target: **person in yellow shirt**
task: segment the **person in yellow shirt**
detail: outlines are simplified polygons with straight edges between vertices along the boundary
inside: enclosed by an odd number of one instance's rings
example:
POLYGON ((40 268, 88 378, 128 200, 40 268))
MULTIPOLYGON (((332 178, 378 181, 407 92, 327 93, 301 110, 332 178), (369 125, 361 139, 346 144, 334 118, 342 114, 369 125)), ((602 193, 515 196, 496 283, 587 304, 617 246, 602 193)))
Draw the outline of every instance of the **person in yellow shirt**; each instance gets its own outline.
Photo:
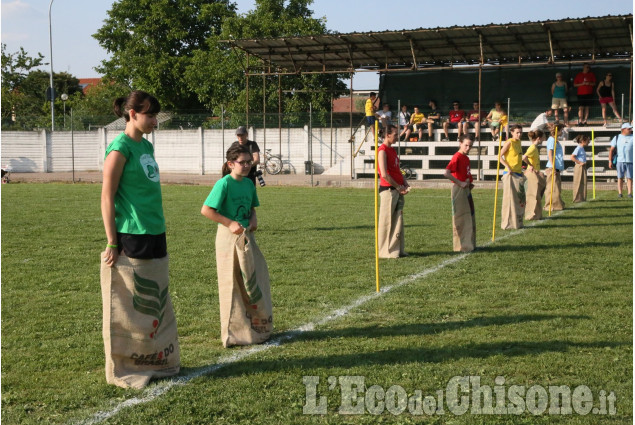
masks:
POLYGON ((412 127, 412 131, 418 132, 418 139, 419 141, 423 140, 423 130, 425 126, 426 119, 424 114, 420 111, 418 106, 414 106, 414 112, 410 118, 410 126, 412 127))
POLYGON ((523 218, 525 211, 525 192, 524 188, 525 178, 522 173, 522 149, 520 139, 522 135, 522 126, 518 125, 514 125, 511 129, 511 138, 506 141, 500 153, 500 163, 505 166, 505 171, 502 178, 503 186, 503 203, 501 213, 501 227, 503 230, 510 229, 519 229, 523 227, 523 218))
POLYGON ((538 220, 542 219, 542 199, 546 185, 546 178, 540 169, 539 147, 545 139, 545 135, 542 130, 538 130, 529 131, 528 136, 532 143, 521 159, 528 165, 524 174, 526 179, 526 193, 525 220, 538 220))
POLYGON ((365 105, 365 109, 366 123, 368 127, 374 128, 375 118, 375 114, 377 110, 376 102, 377 98, 375 92, 371 92, 369 97, 366 101, 365 105))

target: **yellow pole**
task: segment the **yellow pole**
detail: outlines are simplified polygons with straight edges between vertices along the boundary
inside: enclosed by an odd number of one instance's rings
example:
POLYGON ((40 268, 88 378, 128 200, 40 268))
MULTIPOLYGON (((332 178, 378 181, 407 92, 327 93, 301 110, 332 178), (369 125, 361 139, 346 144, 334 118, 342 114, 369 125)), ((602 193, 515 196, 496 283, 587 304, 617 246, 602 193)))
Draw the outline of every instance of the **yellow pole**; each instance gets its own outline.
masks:
POLYGON ((592 130, 592 170, 593 190, 593 197, 594 201, 596 197, 596 193, 595 172, 595 162, 594 141, 594 130, 592 130))
POLYGON ((501 156, 502 134, 502 127, 499 131, 499 141, 498 158, 496 178, 495 193, 495 198, 493 218, 493 222, 492 241, 496 240, 495 239, 496 220, 497 208, 497 204, 498 190, 499 180, 500 162, 501 156))
POLYGON ((551 192, 550 197, 549 216, 551 216, 552 211, 553 197, 553 193, 554 185, 556 170, 556 166, 555 162, 558 143, 558 129, 556 125, 555 130, 555 136, 553 153, 553 157, 551 161, 552 163, 552 173, 551 192))
POLYGON ((374 189, 375 209, 374 213, 375 217, 375 257, 376 279, 376 291, 379 292, 380 290, 379 260, 378 253, 379 248, 378 245, 378 171, 379 167, 378 162, 378 123, 379 122, 375 121, 375 131, 374 135, 375 145, 375 168, 374 189))

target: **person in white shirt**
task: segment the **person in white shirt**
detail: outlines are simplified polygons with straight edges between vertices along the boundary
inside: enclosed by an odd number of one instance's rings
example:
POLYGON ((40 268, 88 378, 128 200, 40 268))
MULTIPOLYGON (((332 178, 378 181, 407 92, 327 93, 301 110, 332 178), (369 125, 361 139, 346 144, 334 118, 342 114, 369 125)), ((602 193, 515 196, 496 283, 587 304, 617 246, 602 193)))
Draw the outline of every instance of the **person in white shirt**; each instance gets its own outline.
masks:
POLYGON ((541 113, 535 118, 530 127, 530 131, 534 131, 539 130, 545 132, 550 132, 550 127, 548 118, 553 114, 553 109, 547 109, 546 111, 541 113))

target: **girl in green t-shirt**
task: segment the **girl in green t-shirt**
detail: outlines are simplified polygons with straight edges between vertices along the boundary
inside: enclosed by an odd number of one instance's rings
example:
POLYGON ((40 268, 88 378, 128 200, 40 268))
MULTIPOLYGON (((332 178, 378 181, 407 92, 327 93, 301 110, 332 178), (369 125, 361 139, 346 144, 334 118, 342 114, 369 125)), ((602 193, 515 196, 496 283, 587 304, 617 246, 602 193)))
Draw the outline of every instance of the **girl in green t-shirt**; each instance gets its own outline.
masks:
POLYGON ((270 335, 273 325, 270 288, 267 264, 257 244, 253 233, 257 228, 257 221, 255 209, 259 204, 255 186, 248 176, 253 163, 253 158, 248 148, 243 145, 234 145, 228 149, 223 167, 223 177, 215 184, 201 209, 202 215, 219 224, 217 229, 215 242, 221 325, 221 339, 224 346, 245 345, 264 342, 270 335))

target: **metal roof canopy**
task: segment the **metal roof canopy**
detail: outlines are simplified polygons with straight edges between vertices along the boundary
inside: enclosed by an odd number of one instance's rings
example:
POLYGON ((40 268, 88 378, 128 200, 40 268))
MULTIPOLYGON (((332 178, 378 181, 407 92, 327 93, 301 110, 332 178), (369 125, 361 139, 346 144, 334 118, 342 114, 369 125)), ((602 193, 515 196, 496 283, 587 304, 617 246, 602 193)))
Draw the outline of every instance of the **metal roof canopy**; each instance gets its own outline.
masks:
POLYGON ((253 71, 253 63, 245 70, 248 75, 271 75, 323 73, 384 72, 423 70, 433 68, 483 64, 497 66, 510 65, 567 63, 589 61, 604 61, 619 62, 632 60, 633 47, 632 30, 633 15, 624 15, 518 23, 426 29, 340 34, 333 34, 267 39, 226 40, 225 42, 261 59, 265 63, 259 65, 259 71, 253 71))

